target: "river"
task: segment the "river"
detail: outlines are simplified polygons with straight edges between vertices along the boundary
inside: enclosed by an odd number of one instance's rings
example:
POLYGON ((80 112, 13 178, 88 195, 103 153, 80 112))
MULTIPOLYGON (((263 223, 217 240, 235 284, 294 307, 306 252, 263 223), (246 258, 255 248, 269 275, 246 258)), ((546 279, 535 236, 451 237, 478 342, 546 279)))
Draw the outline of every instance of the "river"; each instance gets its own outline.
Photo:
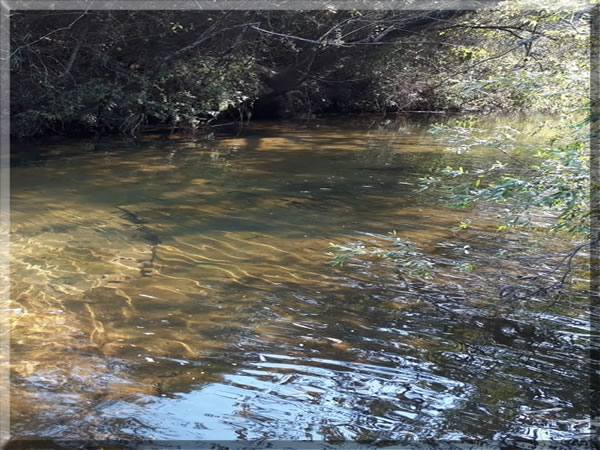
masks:
MULTIPOLYGON (((571 243, 545 234, 519 230, 497 233, 497 205, 468 210, 450 209, 435 191, 420 191, 419 180, 446 166, 473 169, 506 160, 492 150, 476 149, 464 156, 449 151, 437 137, 427 133, 429 122, 405 117, 389 119, 316 119, 294 123, 253 122, 241 135, 219 134, 213 139, 148 134, 137 141, 108 137, 97 142, 57 139, 17 146, 11 169, 11 432, 14 439, 235 440, 285 440, 402 442, 467 441, 512 445, 578 439, 589 431, 588 343, 589 335, 588 298, 575 292, 558 300, 536 298, 503 303, 498 290, 543 252, 566 251, 571 243), (374 258, 355 258, 334 267, 330 245, 393 246, 397 238, 408 239, 423 257, 440 262, 433 278, 406 277, 393 261, 374 258), (471 217, 470 227, 462 231, 456 226, 471 217), (509 252, 522 258, 501 257, 509 252)), ((527 126, 515 120, 509 124, 516 128, 527 126)))

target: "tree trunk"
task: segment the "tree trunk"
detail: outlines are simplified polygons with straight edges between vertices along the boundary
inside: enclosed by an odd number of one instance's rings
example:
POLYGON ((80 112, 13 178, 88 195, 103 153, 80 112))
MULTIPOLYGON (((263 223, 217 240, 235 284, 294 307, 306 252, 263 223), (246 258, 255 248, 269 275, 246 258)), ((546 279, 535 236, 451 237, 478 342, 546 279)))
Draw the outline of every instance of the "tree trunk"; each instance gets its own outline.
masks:
POLYGON ((348 42, 346 47, 321 47, 313 44, 304 47, 301 53, 306 53, 298 58, 298 62, 286 70, 269 76, 265 75, 262 79, 265 88, 254 101, 252 105, 252 114, 254 118, 278 118, 285 114, 286 106, 285 94, 298 88, 311 76, 333 66, 336 62, 345 57, 357 57, 365 55, 365 51, 374 52, 385 51, 385 45, 379 45, 387 42, 391 43, 401 37, 415 33, 430 25, 437 25, 471 11, 444 10, 414 15, 405 21, 389 27, 379 35, 367 42, 361 40, 361 44, 375 43, 374 49, 366 45, 353 45, 348 42))

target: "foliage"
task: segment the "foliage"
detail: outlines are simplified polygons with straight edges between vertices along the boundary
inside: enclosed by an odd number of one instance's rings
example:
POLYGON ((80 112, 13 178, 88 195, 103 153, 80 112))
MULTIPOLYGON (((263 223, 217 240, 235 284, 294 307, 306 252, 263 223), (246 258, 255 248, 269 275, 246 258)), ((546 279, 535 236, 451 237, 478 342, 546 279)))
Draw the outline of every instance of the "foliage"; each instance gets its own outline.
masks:
MULTIPOLYGON (((213 41, 210 49, 191 49, 178 58, 170 58, 177 46, 183 46, 183 34, 194 34, 198 32, 196 24, 175 11, 151 13, 140 11, 107 12, 99 11, 72 13, 53 13, 29 11, 16 14, 11 18, 13 28, 11 34, 13 53, 11 57, 12 84, 11 89, 11 131, 18 136, 30 136, 46 133, 71 133, 79 130, 93 133, 116 132, 134 134, 144 125, 158 124, 195 129, 232 104, 237 106, 245 97, 241 94, 252 95, 257 87, 256 73, 250 70, 254 61, 230 47, 225 50, 213 41)), ((218 15, 206 13, 203 17, 210 24, 218 15)))
POLYGON ((330 243, 329 247, 336 250, 327 254, 333 258, 332 266, 343 266, 350 260, 354 258, 383 259, 392 261, 400 274, 410 277, 414 277, 429 278, 433 276, 434 263, 422 253, 416 249, 410 241, 404 238, 398 237, 395 231, 383 239, 388 242, 384 245, 365 245, 361 241, 355 242, 345 245, 330 243))
POLYGON ((544 8, 536 9, 518 0, 500 2, 498 9, 475 15, 466 23, 451 25, 440 33, 453 43, 461 42, 462 46, 450 52, 447 58, 461 58, 469 62, 467 70, 460 69, 452 73, 452 67, 446 72, 438 93, 461 109, 482 110, 531 110, 560 113, 579 108, 589 92, 589 17, 584 8, 577 9, 576 4, 558 6, 554 9, 547 4, 544 8), (465 34, 465 28, 469 28, 470 32, 465 34))
POLYGON ((11 131, 19 137, 48 133, 103 132, 135 133, 148 124, 194 129, 230 112, 229 118, 292 115, 342 111, 539 109, 557 111, 580 103, 587 89, 589 18, 586 8, 532 11, 516 0, 501 3, 499 9, 486 11, 337 10, 333 7, 318 11, 14 11, 11 15, 11 131))
MULTIPOLYGON (((589 147, 585 132, 588 121, 579 121, 567 130, 561 129, 544 147, 524 148, 514 144, 516 130, 502 128, 494 133, 482 129, 436 125, 430 132, 444 135, 443 140, 453 145, 450 149, 457 152, 470 151, 473 147, 489 146, 509 158, 510 163, 497 163, 486 169, 477 170, 471 173, 462 169, 445 168, 439 172, 446 179, 461 179, 458 183, 445 184, 450 192, 450 206, 464 208, 480 201, 489 201, 508 204, 509 212, 499 229, 520 225, 535 225, 532 216, 541 209, 548 209, 554 213, 554 222, 549 226, 551 230, 565 230, 576 233, 586 233, 589 229, 590 206, 589 201, 589 180, 590 166, 589 147), (482 138, 487 133, 492 134, 490 139, 482 138), (526 164, 525 158, 534 161, 526 164)), ((442 177, 421 178, 422 189, 444 184, 442 177)))

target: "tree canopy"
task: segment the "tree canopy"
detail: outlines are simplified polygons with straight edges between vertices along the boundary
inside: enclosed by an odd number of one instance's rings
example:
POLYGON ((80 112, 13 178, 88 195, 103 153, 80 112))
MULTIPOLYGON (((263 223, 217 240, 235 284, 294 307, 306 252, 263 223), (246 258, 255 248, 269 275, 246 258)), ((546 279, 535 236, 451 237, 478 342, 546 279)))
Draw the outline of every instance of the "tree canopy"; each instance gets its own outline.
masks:
POLYGON ((292 116, 345 111, 488 110, 504 108, 553 108, 559 103, 580 101, 580 90, 566 89, 575 84, 584 85, 582 65, 587 65, 588 15, 585 9, 531 10, 512 0, 493 10, 338 10, 334 8, 306 11, 291 10, 205 11, 13 11, 11 18, 11 85, 12 134, 23 137, 46 133, 109 132, 135 133, 147 124, 166 124, 176 127, 196 128, 226 111, 235 118, 292 116), (574 97, 557 102, 557 95, 574 97), (549 86, 556 86, 554 93, 548 91, 549 86))

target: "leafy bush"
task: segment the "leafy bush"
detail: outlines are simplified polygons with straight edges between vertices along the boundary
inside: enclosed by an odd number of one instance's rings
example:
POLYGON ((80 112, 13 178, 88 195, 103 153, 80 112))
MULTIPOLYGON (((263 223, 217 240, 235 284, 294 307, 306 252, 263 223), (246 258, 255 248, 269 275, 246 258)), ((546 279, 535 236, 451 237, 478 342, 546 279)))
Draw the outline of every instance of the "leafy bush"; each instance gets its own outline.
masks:
POLYGON ((499 229, 520 225, 532 225, 531 214, 542 208, 554 212, 555 218, 550 230, 566 230, 573 233, 589 233, 590 203, 589 193, 590 163, 589 144, 587 138, 588 119, 570 125, 567 129, 560 129, 555 137, 550 139, 547 145, 533 149, 523 149, 513 144, 515 130, 503 128, 495 133, 474 128, 434 126, 431 131, 436 134, 444 134, 443 141, 454 145, 449 149, 459 152, 469 151, 473 146, 486 146, 496 149, 513 160, 514 164, 508 166, 498 162, 489 168, 472 173, 459 169, 446 168, 440 171, 441 176, 421 179, 423 190, 434 185, 443 186, 450 191, 450 205, 456 207, 467 207, 478 201, 489 201, 508 204, 510 213, 499 229), (533 165, 519 158, 521 154, 532 154, 536 161, 533 165), (445 184, 442 178, 460 178, 461 182, 445 184), (492 135, 487 139, 480 136, 492 135))

